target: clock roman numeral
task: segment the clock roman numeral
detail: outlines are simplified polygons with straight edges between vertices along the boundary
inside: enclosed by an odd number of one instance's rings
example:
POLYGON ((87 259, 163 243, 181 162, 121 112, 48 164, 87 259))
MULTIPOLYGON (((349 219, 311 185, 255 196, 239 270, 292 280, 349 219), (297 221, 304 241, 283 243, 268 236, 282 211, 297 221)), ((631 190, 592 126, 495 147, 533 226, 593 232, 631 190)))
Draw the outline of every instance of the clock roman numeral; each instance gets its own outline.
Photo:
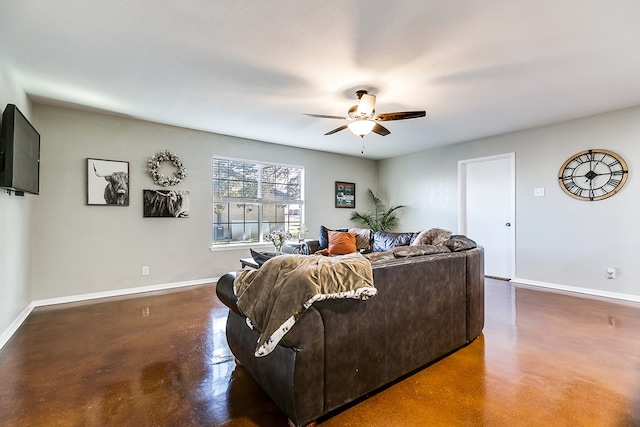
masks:
POLYGON ((605 185, 610 185, 614 187, 618 186, 622 180, 623 179, 620 179, 614 178, 613 175, 605 185))
POLYGON ((604 185, 602 185, 603 192, 608 193, 616 189, 620 184, 622 180, 620 179, 615 178, 611 177, 604 185))
POLYGON ((593 153, 589 152, 582 155, 575 159, 577 160, 581 163, 583 163, 593 161, 593 153))
POLYGON ((581 194, 584 189, 572 183, 570 185, 566 186, 567 190, 574 194, 578 196, 581 196, 581 194))

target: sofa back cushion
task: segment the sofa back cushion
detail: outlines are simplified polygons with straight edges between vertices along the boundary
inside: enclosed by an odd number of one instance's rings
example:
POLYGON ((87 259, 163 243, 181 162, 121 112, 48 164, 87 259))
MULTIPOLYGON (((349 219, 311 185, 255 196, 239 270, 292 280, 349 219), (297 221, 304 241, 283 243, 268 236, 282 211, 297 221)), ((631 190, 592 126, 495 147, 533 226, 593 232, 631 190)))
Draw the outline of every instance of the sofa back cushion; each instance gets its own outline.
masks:
POLYGON ((399 233, 382 231, 374 232, 373 241, 373 252, 379 252, 390 251, 397 246, 406 246, 411 244, 417 233, 409 232, 401 232, 399 233))

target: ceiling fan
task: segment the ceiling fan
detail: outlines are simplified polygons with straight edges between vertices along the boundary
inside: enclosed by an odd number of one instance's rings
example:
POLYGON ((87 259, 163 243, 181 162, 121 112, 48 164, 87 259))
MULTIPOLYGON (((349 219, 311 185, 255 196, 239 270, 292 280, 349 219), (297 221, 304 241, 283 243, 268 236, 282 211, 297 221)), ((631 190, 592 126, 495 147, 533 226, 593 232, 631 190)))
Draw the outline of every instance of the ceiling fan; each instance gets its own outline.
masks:
POLYGON ((380 124, 379 122, 425 117, 426 111, 415 111, 384 113, 375 114, 375 105, 376 97, 370 94, 365 90, 357 90, 356 94, 359 100, 358 105, 355 105, 350 108, 346 117, 342 116, 315 114, 302 114, 310 117, 325 118, 346 120, 350 122, 324 134, 330 135, 348 128, 356 135, 362 138, 371 132, 384 136, 390 134, 390 131, 380 124))

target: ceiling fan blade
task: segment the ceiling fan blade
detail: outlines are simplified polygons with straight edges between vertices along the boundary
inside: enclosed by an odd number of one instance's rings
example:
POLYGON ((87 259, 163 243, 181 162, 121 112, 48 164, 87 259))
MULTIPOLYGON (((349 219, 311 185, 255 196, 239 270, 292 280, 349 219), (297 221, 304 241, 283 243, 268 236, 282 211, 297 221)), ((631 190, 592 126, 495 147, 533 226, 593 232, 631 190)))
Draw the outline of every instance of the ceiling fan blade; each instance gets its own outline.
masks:
POLYGON ((370 95, 365 93, 361 95, 357 110, 357 114, 360 116, 365 116, 367 117, 372 115, 374 110, 375 106, 376 97, 374 95, 370 95))
POLYGON ((323 118, 336 119, 346 120, 349 118, 342 116, 327 115, 317 114, 313 114, 305 113, 302 115, 307 116, 319 118, 323 118))
POLYGON ((330 135, 336 133, 340 131, 348 128, 348 125, 343 125, 324 134, 325 135, 330 135))
POLYGON ((385 121, 400 120, 418 118, 427 116, 425 111, 409 111, 407 112, 399 112, 385 113, 377 114, 374 118, 374 120, 379 121, 385 121))
POLYGON ((386 136, 386 135, 390 134, 390 131, 381 125, 377 123, 376 123, 372 130, 372 132, 382 136, 386 136))

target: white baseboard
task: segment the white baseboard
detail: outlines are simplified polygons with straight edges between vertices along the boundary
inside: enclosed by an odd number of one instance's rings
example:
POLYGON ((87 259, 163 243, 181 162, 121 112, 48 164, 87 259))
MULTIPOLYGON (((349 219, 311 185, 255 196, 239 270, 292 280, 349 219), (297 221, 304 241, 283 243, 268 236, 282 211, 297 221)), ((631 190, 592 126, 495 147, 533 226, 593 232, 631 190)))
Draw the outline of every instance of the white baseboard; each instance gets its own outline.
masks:
POLYGON ((112 297, 130 295, 134 294, 185 287, 205 284, 210 283, 216 284, 219 278, 211 278, 162 284, 100 292, 45 299, 32 301, 0 336, 0 348, 1 350, 26 319, 33 309, 37 307, 76 302, 112 297))
POLYGON ((521 278, 512 278, 510 282, 514 283, 546 288, 558 291, 577 293, 596 297, 600 297, 621 300, 635 302, 640 302, 640 296, 636 295, 605 291, 596 289, 570 286, 537 281, 521 278))
POLYGON ((33 302, 27 306, 0 336, 0 351, 26 319, 31 312, 35 307, 33 302))

